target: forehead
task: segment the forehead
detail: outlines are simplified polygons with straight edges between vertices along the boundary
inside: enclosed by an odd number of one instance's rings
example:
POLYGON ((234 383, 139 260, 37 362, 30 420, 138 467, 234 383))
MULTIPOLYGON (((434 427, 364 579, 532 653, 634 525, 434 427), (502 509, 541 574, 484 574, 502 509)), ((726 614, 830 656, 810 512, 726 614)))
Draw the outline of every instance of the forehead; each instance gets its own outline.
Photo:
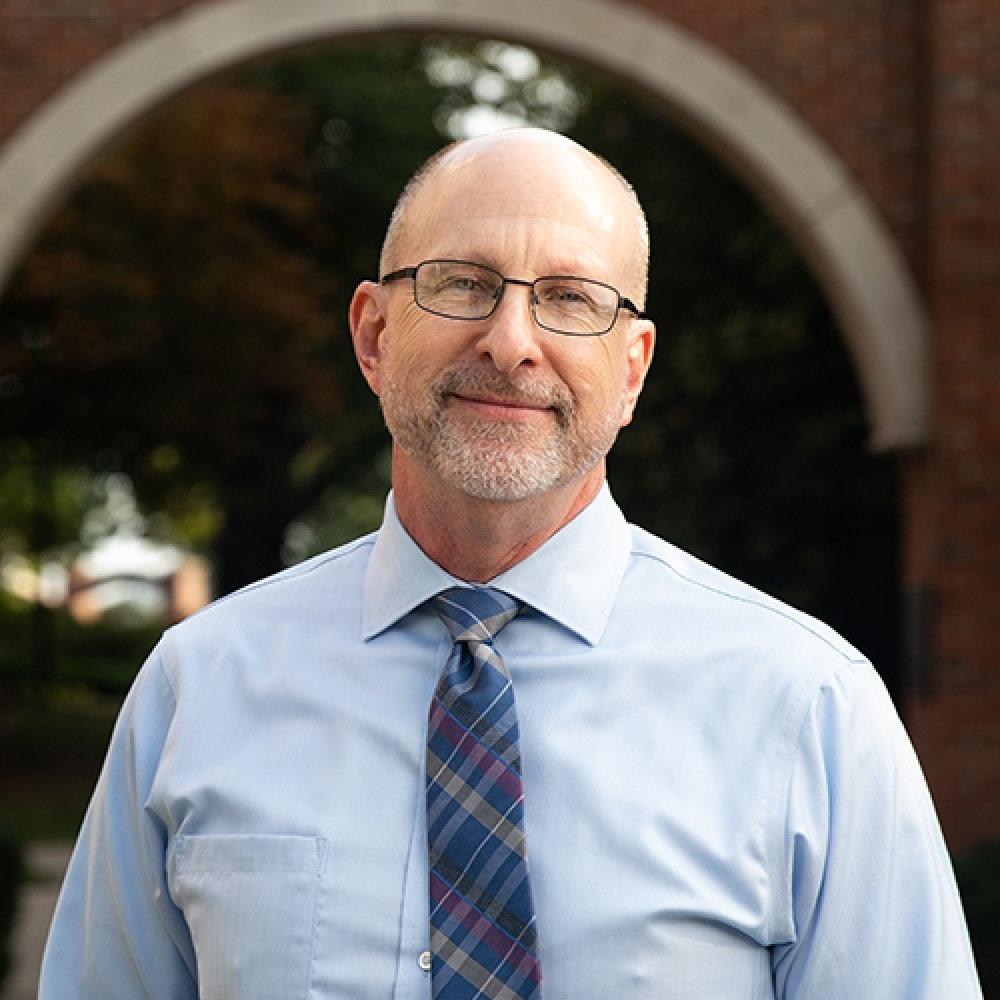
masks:
POLYGON ((415 195, 407 214, 405 243, 409 252, 426 256, 462 256, 503 267, 534 265, 547 273, 576 272, 583 268, 599 275, 616 272, 635 247, 634 207, 623 185, 596 158, 560 137, 558 142, 545 139, 511 140, 462 147, 438 166, 415 195))

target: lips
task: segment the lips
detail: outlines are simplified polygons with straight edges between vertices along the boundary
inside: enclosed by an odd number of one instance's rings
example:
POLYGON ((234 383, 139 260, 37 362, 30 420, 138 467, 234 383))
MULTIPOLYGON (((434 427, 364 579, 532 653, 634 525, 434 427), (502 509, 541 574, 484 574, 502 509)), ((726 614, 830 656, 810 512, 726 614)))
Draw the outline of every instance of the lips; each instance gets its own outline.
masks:
POLYGON ((462 393, 450 393, 450 398, 462 406, 487 418, 512 420, 529 419, 538 414, 551 412, 553 408, 550 404, 520 399, 500 398, 491 396, 469 395, 462 393))
POLYGON ((538 411, 551 409, 552 405, 548 401, 542 402, 520 398, 501 397, 467 393, 456 392, 449 394, 461 402, 505 408, 533 410, 538 411))

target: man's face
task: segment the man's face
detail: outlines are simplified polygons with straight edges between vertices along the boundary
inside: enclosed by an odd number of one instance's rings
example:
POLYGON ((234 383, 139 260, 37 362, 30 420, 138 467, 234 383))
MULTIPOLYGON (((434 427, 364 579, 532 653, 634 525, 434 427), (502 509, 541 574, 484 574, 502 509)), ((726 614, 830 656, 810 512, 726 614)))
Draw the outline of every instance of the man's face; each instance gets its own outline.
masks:
MULTIPOLYGON (((652 328, 621 313, 612 331, 600 337, 572 337, 544 330, 533 321, 527 288, 509 285, 496 312, 486 320, 451 320, 422 311, 414 302, 411 282, 404 280, 378 290, 385 316, 375 364, 369 375, 402 464, 472 497, 519 501, 588 475, 603 475, 603 459, 621 427, 629 421, 649 361, 652 328)), ((628 201, 618 182, 585 159, 559 145, 531 144, 450 161, 421 189, 410 209, 397 267, 439 257, 484 263, 508 276, 530 280, 542 275, 569 274, 607 282, 633 298, 637 236, 628 201)))

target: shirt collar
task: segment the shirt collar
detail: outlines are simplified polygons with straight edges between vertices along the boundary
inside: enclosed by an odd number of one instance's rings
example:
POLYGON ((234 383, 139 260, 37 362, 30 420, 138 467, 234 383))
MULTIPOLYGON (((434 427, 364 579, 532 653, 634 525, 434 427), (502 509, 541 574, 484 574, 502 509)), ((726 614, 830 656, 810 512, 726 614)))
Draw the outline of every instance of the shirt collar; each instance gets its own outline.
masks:
MULTIPOLYGON (((624 575, 630 550, 629 528, 606 483, 594 501, 531 555, 489 582, 572 630, 589 644, 595 645, 602 635, 624 575)), ((391 492, 386 503, 384 522, 376 538, 366 576, 363 636, 369 640, 444 589, 463 584, 425 555, 399 522, 391 492)))

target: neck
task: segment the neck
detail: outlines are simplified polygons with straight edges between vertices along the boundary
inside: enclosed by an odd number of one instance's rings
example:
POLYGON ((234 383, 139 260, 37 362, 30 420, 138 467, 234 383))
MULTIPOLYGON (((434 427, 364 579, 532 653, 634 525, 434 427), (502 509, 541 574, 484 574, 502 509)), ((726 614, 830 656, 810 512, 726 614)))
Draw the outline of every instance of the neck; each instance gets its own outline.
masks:
POLYGON ((533 497, 511 501, 484 500, 467 495, 436 478, 432 481, 413 472, 407 463, 393 457, 393 488, 396 513, 409 534, 427 556, 458 579, 476 583, 485 583, 529 556, 592 502, 605 482, 603 461, 582 478, 533 497))

